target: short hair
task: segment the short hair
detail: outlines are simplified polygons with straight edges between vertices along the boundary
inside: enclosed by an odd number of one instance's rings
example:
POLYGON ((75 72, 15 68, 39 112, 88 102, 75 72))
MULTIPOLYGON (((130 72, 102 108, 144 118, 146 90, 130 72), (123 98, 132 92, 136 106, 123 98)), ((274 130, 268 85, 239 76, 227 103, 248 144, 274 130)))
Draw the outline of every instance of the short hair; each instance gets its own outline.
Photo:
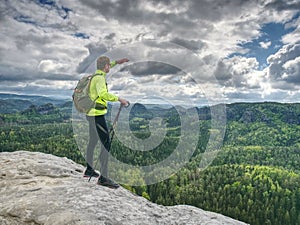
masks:
POLYGON ((97 60, 97 69, 103 70, 106 64, 110 64, 110 59, 106 56, 100 56, 97 60))

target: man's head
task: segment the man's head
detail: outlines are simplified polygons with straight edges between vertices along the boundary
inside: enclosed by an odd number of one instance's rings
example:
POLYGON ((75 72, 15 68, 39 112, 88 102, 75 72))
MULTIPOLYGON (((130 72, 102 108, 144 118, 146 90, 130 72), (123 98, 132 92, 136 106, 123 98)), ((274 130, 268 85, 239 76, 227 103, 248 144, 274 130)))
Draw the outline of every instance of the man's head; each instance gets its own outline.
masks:
POLYGON ((97 60, 97 69, 101 70, 107 73, 108 71, 109 73, 110 65, 110 59, 108 57, 104 56, 100 56, 97 60))

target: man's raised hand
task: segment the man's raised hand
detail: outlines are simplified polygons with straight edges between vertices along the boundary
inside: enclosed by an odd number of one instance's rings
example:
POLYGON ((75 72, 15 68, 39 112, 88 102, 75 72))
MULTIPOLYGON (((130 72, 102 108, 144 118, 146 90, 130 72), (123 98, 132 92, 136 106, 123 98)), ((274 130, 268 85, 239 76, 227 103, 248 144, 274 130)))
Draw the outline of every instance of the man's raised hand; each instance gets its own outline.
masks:
POLYGON ((116 64, 121 64, 125 62, 128 62, 130 60, 126 58, 122 58, 124 59, 120 59, 116 61, 118 63, 116 64))

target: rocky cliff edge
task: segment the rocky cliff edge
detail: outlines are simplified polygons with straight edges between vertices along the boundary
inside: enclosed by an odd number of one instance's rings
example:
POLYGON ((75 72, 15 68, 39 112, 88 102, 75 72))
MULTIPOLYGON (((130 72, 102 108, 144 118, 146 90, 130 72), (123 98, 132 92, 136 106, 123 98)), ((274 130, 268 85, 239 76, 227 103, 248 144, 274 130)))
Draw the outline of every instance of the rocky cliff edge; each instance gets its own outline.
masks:
POLYGON ((181 225, 186 224, 191 225, 195 224, 204 225, 241 225, 246 224, 219 214, 202 210, 195 207, 185 205, 171 206, 163 206, 155 204, 141 197, 135 195, 121 187, 116 190, 97 185, 96 182, 89 182, 82 177, 84 167, 66 158, 57 157, 52 155, 35 152, 18 151, 10 153, 4 152, 0 153, 0 164, 1 168, 0 177, 0 224, 5 225, 35 225, 39 224, 50 225, 97 225, 156 225, 154 224, 171 225, 176 224, 181 225))

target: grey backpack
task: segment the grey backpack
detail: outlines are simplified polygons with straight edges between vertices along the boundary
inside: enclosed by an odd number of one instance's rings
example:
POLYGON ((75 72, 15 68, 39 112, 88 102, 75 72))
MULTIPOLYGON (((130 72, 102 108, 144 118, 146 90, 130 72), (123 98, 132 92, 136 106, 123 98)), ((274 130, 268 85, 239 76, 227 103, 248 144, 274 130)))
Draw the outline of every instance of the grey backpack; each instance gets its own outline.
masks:
POLYGON ((89 93, 90 86, 92 78, 97 75, 101 75, 99 74, 92 74, 94 75, 85 76, 80 79, 77 84, 72 96, 74 105, 78 112, 84 113, 88 113, 92 108, 100 109, 104 109, 107 108, 103 105, 96 103, 97 98, 93 100, 90 98, 89 93))

